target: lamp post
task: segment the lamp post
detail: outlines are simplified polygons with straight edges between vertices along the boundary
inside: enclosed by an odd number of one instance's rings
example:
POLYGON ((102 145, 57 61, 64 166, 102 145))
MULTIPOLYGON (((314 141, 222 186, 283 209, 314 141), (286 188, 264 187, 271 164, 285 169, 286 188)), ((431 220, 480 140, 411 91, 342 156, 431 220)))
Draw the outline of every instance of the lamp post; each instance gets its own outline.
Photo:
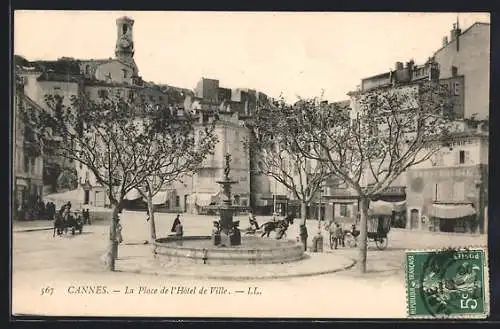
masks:
POLYGON ((275 179, 274 183, 273 200, 273 219, 276 215, 277 200, 276 196, 277 190, 276 192, 277 188, 277 183, 275 179))

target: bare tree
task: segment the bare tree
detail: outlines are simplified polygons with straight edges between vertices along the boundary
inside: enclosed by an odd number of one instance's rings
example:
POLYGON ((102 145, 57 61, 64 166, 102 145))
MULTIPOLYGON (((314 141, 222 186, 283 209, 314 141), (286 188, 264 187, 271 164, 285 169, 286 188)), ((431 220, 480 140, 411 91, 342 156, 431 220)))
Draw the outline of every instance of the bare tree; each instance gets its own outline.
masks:
MULTIPOLYGON (((96 180, 105 189, 113 209, 110 229, 108 249, 105 256, 107 268, 112 271, 115 269, 115 261, 118 250, 116 231, 119 215, 123 206, 123 201, 127 193, 133 189, 142 186, 148 177, 165 168, 164 163, 151 160, 155 157, 162 157, 161 150, 166 148, 154 142, 154 138, 159 138, 160 127, 166 131, 163 136, 168 136, 173 131, 179 127, 179 122, 175 120, 163 120, 163 113, 154 107, 137 104, 121 98, 106 98, 96 101, 84 100, 74 97, 71 102, 71 106, 64 106, 61 97, 48 95, 46 101, 49 110, 43 111, 36 122, 38 132, 48 140, 52 140, 56 137, 61 140, 56 143, 45 143, 52 146, 54 155, 73 160, 83 165, 95 176, 96 180)), ((187 132, 175 133, 170 140, 165 137, 164 142, 177 143, 187 132)))
POLYGON ((289 116, 294 110, 281 99, 271 106, 259 109, 249 125, 252 129, 252 141, 247 142, 248 147, 252 147, 257 157, 257 170, 262 174, 269 176, 287 188, 301 203, 301 218, 305 220, 307 215, 307 207, 319 193, 323 183, 329 176, 328 167, 321 162, 306 157, 301 151, 309 147, 307 142, 297 138, 295 134, 299 132, 298 126, 291 124, 289 116))
POLYGON ((378 196, 409 168, 427 160, 439 150, 446 141, 451 119, 452 104, 447 90, 433 81, 409 86, 384 88, 354 95, 354 109, 342 108, 333 104, 321 106, 316 99, 301 102, 290 112, 290 126, 299 127, 296 138, 300 141, 297 145, 301 153, 308 158, 321 162, 328 167, 329 171, 357 193, 361 210, 358 264, 361 272, 366 272, 367 237, 367 225, 369 204, 370 200, 378 196), (310 146, 304 149, 303 145, 310 146))
POLYGON ((187 175, 195 173, 202 165, 207 156, 213 153, 217 139, 214 133, 214 122, 202 125, 197 122, 197 117, 185 111, 181 116, 171 112, 168 108, 163 108, 160 117, 152 113, 147 117, 157 124, 151 131, 150 139, 152 153, 147 155, 149 159, 146 178, 138 187, 140 194, 147 200, 150 228, 150 238, 153 242, 156 238, 153 197, 167 186, 187 175))

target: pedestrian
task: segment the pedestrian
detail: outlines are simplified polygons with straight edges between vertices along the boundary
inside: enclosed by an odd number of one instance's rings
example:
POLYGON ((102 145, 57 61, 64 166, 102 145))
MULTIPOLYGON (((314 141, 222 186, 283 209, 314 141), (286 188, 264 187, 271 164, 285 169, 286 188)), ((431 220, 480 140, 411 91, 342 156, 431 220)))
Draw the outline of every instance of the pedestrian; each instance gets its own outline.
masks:
POLYGON ((122 230, 122 225, 120 223, 120 219, 118 216, 116 223, 116 240, 120 245, 123 241, 122 230))
POLYGON ((338 245, 341 244, 342 244, 342 240, 343 232, 342 228, 341 228, 339 223, 335 223, 334 238, 334 249, 337 249, 338 245))
POLYGON ((304 222, 300 226, 300 237, 302 244, 303 242, 304 247, 304 251, 307 251, 307 241, 308 235, 307 228, 304 222))
POLYGON ((176 231, 176 227, 178 223, 179 225, 180 221, 180 214, 177 214, 177 215, 172 226, 171 231, 171 232, 175 233, 176 231))
POLYGON ((183 233, 183 227, 181 222, 180 219, 176 218, 177 222, 174 229, 175 233, 176 240, 178 245, 182 245, 183 233))
POLYGON ((212 235, 212 239, 213 245, 219 245, 221 241, 220 230, 220 225, 218 221, 213 221, 212 235))

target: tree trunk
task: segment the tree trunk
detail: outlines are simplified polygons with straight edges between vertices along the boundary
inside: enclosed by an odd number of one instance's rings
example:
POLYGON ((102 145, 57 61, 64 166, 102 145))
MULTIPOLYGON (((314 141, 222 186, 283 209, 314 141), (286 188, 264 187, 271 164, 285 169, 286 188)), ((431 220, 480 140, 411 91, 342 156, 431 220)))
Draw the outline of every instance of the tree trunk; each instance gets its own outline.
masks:
POLYGON ((115 271, 115 261, 117 257, 118 251, 118 242, 116 236, 116 230, 118 217, 119 215, 120 203, 116 203, 113 207, 112 216, 110 225, 110 229, 108 246, 107 251, 105 255, 105 259, 106 269, 110 271, 115 271))
POLYGON ((366 197, 362 196, 359 201, 360 203, 360 233, 358 241, 359 247, 358 266, 359 270, 362 274, 366 273, 367 251, 367 223, 368 219, 369 199, 366 197))
POLYGON ((147 199, 149 216, 150 232, 150 242, 153 243, 156 239, 156 231, 154 215, 154 206, 152 201, 152 197, 151 193, 148 193, 148 197, 147 199))
POLYGON ((305 202, 301 202, 301 219, 304 224, 306 223, 307 209, 307 203, 305 202))

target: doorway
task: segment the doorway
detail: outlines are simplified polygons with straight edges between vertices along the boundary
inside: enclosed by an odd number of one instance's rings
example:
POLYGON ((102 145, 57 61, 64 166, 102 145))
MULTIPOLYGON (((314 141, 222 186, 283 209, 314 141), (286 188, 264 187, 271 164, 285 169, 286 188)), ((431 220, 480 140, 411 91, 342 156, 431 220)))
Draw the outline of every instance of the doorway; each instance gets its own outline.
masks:
POLYGON ((90 191, 88 190, 84 190, 84 203, 85 205, 89 204, 90 195, 90 191))
POLYGON ((418 229, 419 215, 419 211, 416 209, 412 209, 410 213, 410 229, 418 229))

